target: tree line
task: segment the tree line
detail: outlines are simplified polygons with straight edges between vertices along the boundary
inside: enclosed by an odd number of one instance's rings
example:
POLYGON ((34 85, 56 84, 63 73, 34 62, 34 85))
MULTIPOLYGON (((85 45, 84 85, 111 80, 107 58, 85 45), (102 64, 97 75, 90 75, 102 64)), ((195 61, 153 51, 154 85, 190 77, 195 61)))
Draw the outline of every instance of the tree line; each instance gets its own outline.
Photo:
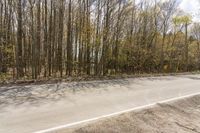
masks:
POLYGON ((134 0, 0 0, 0 75, 5 75, 14 79, 26 78, 29 79, 34 79, 54 77, 77 76, 89 75, 100 76, 112 75, 125 73, 129 74, 142 73, 173 72, 193 71, 200 69, 200 24, 192 22, 192 18, 188 15, 178 9, 178 1, 174 0, 165 1, 165 2, 154 0, 144 0, 137 2, 134 0))

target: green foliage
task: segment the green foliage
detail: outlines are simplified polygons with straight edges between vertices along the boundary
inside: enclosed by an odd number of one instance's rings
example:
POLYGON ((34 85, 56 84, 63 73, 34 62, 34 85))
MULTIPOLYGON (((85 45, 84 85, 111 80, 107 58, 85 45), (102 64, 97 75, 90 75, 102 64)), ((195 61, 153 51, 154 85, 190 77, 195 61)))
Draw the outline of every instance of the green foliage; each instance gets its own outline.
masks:
POLYGON ((173 18, 173 22, 175 26, 177 26, 183 24, 190 24, 192 21, 192 17, 188 15, 184 15, 186 16, 177 16, 173 18))

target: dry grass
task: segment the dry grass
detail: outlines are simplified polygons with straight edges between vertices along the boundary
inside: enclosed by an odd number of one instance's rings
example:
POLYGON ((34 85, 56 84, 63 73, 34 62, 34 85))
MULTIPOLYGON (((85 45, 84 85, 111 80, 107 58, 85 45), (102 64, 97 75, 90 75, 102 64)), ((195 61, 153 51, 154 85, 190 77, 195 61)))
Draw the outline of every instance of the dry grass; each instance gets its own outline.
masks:
POLYGON ((197 96, 183 100, 180 100, 172 103, 164 104, 159 104, 151 108, 139 111, 137 111, 125 114, 115 117, 102 120, 92 123, 85 125, 83 125, 69 129, 61 131, 57 131, 56 133, 200 133, 200 96, 197 96))

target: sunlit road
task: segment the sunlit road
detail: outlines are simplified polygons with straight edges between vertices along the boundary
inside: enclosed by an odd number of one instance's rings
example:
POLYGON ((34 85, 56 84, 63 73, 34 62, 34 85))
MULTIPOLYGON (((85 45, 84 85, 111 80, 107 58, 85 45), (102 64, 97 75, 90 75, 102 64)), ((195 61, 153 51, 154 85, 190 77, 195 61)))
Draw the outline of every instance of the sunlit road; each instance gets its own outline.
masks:
POLYGON ((35 132, 51 128, 84 120, 125 110, 136 107, 145 105, 169 99, 187 95, 196 93, 200 93, 200 75, 183 75, 181 76, 171 76, 148 78, 135 78, 117 80, 101 81, 95 81, 76 83, 65 83, 50 85, 47 88, 45 85, 23 86, 24 89, 12 87, 0 87, 0 133, 28 133, 35 132), (53 87, 57 87, 56 91, 52 91, 53 87))

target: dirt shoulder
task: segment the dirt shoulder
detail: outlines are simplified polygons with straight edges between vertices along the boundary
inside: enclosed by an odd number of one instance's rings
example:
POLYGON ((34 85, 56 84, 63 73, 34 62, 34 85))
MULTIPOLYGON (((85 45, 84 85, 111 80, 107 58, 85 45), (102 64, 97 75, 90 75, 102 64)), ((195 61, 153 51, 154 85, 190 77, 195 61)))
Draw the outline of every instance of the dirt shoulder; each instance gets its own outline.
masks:
POLYGON ((135 78, 152 77, 169 76, 189 75, 191 75, 200 74, 200 72, 196 71, 197 72, 189 72, 171 73, 158 73, 140 74, 121 74, 117 75, 99 76, 84 76, 72 77, 54 78, 45 79, 31 80, 26 79, 20 80, 1 80, 0 78, 0 87, 6 87, 17 86, 34 85, 52 84, 54 84, 64 82, 73 82, 88 81, 105 80, 122 79, 131 78, 135 78))
POLYGON ((146 133, 196 133, 200 133, 200 96, 196 96, 182 100, 180 100, 173 102, 162 104, 158 104, 155 106, 151 108, 124 114, 119 116, 111 117, 113 118, 104 119, 97 121, 93 123, 83 125, 69 129, 55 132, 58 133, 111 133, 146 133))

